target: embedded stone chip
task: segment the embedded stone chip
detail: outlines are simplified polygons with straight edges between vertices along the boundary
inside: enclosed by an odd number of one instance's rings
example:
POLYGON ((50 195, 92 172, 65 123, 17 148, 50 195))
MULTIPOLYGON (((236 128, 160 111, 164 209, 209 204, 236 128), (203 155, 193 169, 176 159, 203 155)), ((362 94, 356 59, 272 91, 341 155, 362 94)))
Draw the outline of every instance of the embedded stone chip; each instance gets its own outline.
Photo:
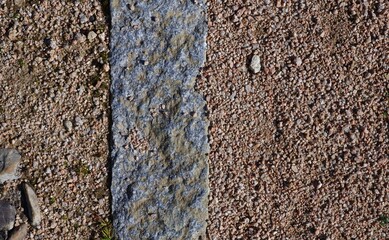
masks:
POLYGON ((250 69, 253 73, 257 73, 261 71, 261 64, 260 57, 258 55, 254 55, 251 60, 250 67, 250 69))

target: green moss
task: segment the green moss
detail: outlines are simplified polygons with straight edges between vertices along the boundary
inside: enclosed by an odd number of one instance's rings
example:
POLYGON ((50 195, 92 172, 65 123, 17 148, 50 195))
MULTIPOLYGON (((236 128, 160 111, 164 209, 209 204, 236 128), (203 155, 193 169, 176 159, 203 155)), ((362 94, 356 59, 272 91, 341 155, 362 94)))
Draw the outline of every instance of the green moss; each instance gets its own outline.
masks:
POLYGON ((103 196, 106 196, 106 192, 105 188, 101 187, 103 188, 97 188, 95 191, 95 196, 97 199, 101 199, 105 197, 103 196))
POLYGON ((20 18, 20 14, 17 12, 15 12, 12 16, 13 19, 19 19, 20 18))
POLYGON ((90 174, 90 172, 89 167, 85 164, 81 162, 79 163, 78 163, 75 170, 78 175, 83 176, 90 174))
POLYGON ((109 61, 109 55, 108 51, 105 51, 101 52, 100 56, 103 62, 106 63, 109 61))
POLYGON ((89 83, 94 86, 96 86, 100 79, 100 76, 98 74, 94 74, 96 75, 91 76, 89 83))
POLYGON ((52 204, 54 204, 56 202, 56 198, 54 197, 50 197, 49 203, 52 204))
POLYGON ((99 23, 98 25, 97 23, 96 30, 99 31, 104 31, 105 29, 106 24, 104 23, 99 23))
POLYGON ((385 215, 380 215, 382 216, 379 216, 378 220, 381 225, 384 226, 388 225, 389 223, 389 216, 385 215))
POLYGON ((74 229, 77 231, 80 227, 81 226, 77 223, 74 224, 74 229))
POLYGON ((19 59, 18 62, 19 65, 22 69, 25 65, 25 63, 23 59, 19 59))
POLYGON ((107 220, 102 220, 104 221, 101 221, 99 225, 100 225, 100 236, 102 240, 113 240, 115 239, 114 235, 113 226, 111 222, 107 220))

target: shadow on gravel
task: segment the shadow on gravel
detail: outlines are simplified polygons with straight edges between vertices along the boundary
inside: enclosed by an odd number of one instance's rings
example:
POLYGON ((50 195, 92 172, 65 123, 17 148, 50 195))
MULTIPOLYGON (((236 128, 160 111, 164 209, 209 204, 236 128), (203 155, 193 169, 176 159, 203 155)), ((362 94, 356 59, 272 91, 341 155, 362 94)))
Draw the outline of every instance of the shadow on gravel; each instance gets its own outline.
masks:
POLYGON ((106 18, 106 21, 110 29, 111 24, 110 13, 110 0, 100 0, 101 6, 104 14, 106 18))
MULTIPOLYGON (((109 107, 107 108, 108 124, 108 134, 107 138, 108 146, 108 154, 106 163, 107 175, 107 186, 109 193, 109 222, 111 222, 107 224, 112 224, 113 219, 112 214, 112 197, 110 189, 111 189, 112 173, 112 166, 113 164, 111 156, 111 147, 113 144, 113 138, 111 130, 112 122, 112 115, 110 107, 112 102, 112 96, 110 90, 110 86, 108 89, 109 103, 109 107)), ((102 9, 105 16, 105 20, 108 27, 108 34, 110 34, 111 27, 110 0, 100 0, 101 6, 102 9)), ((109 36, 108 49, 110 49, 110 38, 109 36)), ((113 233, 114 235, 114 231, 112 228, 113 233)), ((110 226, 107 227, 110 229, 110 226)), ((109 57, 110 59, 110 55, 109 53, 109 57)))

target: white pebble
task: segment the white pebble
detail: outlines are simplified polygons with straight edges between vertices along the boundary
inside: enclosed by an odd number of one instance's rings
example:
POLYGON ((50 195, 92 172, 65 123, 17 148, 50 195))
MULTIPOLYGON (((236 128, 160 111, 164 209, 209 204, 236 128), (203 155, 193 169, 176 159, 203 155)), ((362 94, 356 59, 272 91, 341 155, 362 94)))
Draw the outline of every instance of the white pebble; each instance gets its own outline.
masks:
POLYGON ((295 59, 295 63, 297 66, 301 66, 302 64, 302 59, 300 57, 296 57, 295 59))
POLYGON ((261 71, 261 66, 260 57, 258 55, 254 55, 252 58, 250 66, 250 69, 255 73, 257 73, 261 71))

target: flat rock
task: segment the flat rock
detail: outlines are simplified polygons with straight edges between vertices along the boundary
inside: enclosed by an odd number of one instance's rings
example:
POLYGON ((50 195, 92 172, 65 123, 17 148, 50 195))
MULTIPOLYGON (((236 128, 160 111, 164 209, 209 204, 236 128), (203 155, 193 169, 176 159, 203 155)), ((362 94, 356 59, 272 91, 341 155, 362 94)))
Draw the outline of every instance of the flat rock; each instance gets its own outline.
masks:
POLYGON ((9 236, 8 240, 22 240, 26 239, 26 237, 28 233, 28 224, 23 224, 13 229, 13 230, 10 237, 9 236))
POLYGON ((17 169, 21 159, 21 156, 17 150, 13 149, 0 149, 0 184, 1 184, 7 181, 16 179, 18 178, 17 173, 17 169))
POLYGON ((14 225, 15 219, 16 211, 15 207, 11 205, 8 201, 2 200, 0 200, 0 231, 7 231, 12 229, 14 225))
POLYGON ((113 143, 111 155, 113 162, 111 190, 112 200, 113 224, 119 239, 205 239, 206 221, 208 217, 208 173, 207 154, 209 150, 207 135, 208 124, 205 113, 205 102, 202 96, 194 90, 195 79, 205 60, 207 26, 205 0, 188 1, 172 0, 139 1, 135 4, 124 1, 112 0, 111 5, 112 27, 111 31, 112 123, 113 143))
POLYGON ((37 196, 35 192, 28 183, 23 183, 22 188, 24 193, 25 199, 27 206, 28 217, 30 221, 32 226, 36 227, 36 226, 40 225, 42 217, 37 196))

